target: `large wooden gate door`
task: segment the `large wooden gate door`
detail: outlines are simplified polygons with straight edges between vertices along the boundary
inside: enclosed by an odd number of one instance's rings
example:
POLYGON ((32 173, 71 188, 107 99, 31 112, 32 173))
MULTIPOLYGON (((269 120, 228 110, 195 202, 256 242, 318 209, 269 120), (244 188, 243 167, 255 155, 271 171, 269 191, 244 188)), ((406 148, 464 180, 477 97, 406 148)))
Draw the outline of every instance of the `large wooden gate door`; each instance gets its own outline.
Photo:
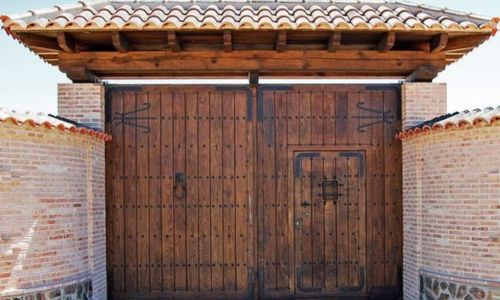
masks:
POLYGON ((298 152, 294 154, 295 247, 296 289, 298 294, 311 295, 315 294, 326 295, 348 295, 361 294, 366 291, 366 207, 365 157, 363 152, 337 151, 322 151, 320 152, 298 152))
POLYGON ((216 298, 245 299, 252 295, 253 236, 251 215, 253 183, 253 156, 252 97, 248 89, 235 87, 224 88, 208 87, 110 86, 108 90, 107 109, 107 126, 114 140, 108 148, 107 233, 109 291, 112 297, 117 299, 130 298, 172 297, 193 299, 197 297, 204 299, 216 298))

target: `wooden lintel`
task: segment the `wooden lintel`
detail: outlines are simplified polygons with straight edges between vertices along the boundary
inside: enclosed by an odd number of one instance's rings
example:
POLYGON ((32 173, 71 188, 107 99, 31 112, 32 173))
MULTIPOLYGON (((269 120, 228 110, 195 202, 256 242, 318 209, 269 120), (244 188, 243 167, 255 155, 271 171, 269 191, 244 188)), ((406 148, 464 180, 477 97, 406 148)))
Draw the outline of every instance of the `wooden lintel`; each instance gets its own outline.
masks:
POLYGON ((442 68, 440 68, 434 65, 422 65, 412 72, 406 79, 407 82, 432 82, 435 77, 437 77, 442 68))
POLYGON ((75 83, 86 83, 90 82, 95 83, 100 82, 100 80, 95 74, 84 67, 61 67, 60 65, 59 69, 64 73, 68 76, 67 77, 75 83))
POLYGON ((68 53, 74 53, 75 51, 75 42, 71 36, 67 33, 61 32, 62 33, 58 33, 57 38, 58 44, 60 48, 64 51, 68 53))
POLYGON ((224 51, 226 52, 230 52, 233 50, 232 41, 232 35, 231 31, 227 30, 226 29, 223 33, 223 37, 224 51))
POLYGON ((384 35, 384 36, 379 42, 377 46, 378 51, 383 52, 387 52, 391 50, 394 47, 396 39, 396 34, 393 32, 389 32, 384 35))
POLYGON ((434 37, 430 42, 430 50, 432 53, 436 53, 440 52, 445 49, 448 43, 448 41, 449 37, 447 33, 442 33, 434 37))
POLYGON ((168 44, 172 52, 179 52, 180 50, 181 49, 179 40, 177 35, 176 32, 170 31, 168 33, 168 44))
POLYGON ((276 50, 277 52, 281 52, 285 51, 286 47, 287 38, 287 34, 286 31, 279 31, 277 35, 276 42, 276 50))
POLYGON ((217 51, 184 51, 175 53, 162 51, 133 51, 127 53, 111 52, 84 52, 72 54, 64 53, 59 54, 60 65, 66 68, 77 67, 85 67, 90 71, 101 77, 173 76, 179 74, 195 75, 200 74, 225 74, 229 77, 235 74, 247 76, 250 71, 255 70, 262 76, 272 76, 268 74, 303 74, 307 76, 311 74, 332 74, 336 76, 360 76, 371 77, 382 76, 403 78, 422 65, 433 65, 442 69, 446 64, 446 57, 445 53, 432 54, 427 52, 418 51, 402 51, 383 53, 376 51, 339 51, 335 52, 321 51, 295 51, 277 52, 273 50, 266 51, 235 51, 231 52, 217 51))
POLYGON ((112 42, 115 49, 122 53, 125 53, 129 51, 131 47, 130 46, 130 45, 122 33, 118 32, 113 32, 112 35, 112 42))
POLYGON ((57 52, 61 52, 62 50, 57 40, 58 39, 50 38, 34 34, 24 33, 22 34, 16 35, 22 42, 30 47, 30 48, 44 51, 57 52))
POLYGON ((341 39, 342 35, 341 32, 333 32, 330 36, 328 41, 328 45, 327 47, 328 51, 332 52, 336 51, 340 48, 341 44, 341 39))

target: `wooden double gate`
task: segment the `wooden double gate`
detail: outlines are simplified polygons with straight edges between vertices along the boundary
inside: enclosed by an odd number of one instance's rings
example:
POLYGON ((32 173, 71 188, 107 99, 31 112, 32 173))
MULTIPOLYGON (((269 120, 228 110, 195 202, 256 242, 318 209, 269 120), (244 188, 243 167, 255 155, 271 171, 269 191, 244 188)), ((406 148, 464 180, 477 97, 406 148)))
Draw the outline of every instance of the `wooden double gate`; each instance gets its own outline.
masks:
POLYGON ((258 87, 232 86, 107 86, 107 129, 114 138, 107 148, 107 268, 111 298, 261 299, 272 298, 380 297, 384 299, 398 295, 401 283, 402 244, 401 149, 395 135, 401 128, 399 87, 390 85, 303 85, 285 86, 263 85, 258 87))

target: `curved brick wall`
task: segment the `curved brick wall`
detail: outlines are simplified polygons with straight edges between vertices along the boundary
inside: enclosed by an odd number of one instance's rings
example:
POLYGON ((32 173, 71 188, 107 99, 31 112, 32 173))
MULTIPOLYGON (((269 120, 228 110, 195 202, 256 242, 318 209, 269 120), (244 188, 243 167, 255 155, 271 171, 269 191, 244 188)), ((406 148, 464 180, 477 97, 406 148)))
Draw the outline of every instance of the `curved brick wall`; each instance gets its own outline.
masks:
POLYGON ((42 128, 34 128, 27 125, 19 126, 7 122, 0 125, 0 296, 40 295, 38 299, 50 299, 62 296, 62 299, 80 299, 93 294, 93 299, 106 299, 105 270, 105 221, 104 186, 104 142, 92 137, 42 128))
POLYGON ((451 129, 425 133, 403 141, 403 185, 404 219, 404 287, 405 300, 423 299, 498 299, 489 297, 500 297, 500 209, 500 121, 496 125, 461 129, 451 129))

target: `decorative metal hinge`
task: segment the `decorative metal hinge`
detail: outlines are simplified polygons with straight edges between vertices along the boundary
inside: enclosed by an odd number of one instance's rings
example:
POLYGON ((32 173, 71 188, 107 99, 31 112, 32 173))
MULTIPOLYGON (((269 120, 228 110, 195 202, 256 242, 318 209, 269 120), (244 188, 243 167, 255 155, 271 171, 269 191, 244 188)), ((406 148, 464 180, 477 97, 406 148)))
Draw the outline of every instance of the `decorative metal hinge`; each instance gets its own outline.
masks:
POLYGON ((386 111, 373 109, 364 107, 365 103, 360 101, 356 106, 360 110, 360 115, 354 116, 351 118, 362 119, 367 119, 372 121, 366 124, 360 125, 357 129, 358 132, 365 132, 365 128, 382 123, 391 124, 394 120, 394 116, 391 110, 386 111), (371 113, 369 115, 361 115, 362 111, 371 113))
POLYGON ((117 126, 122 124, 124 125, 128 125, 145 130, 144 132, 149 134, 151 131, 150 127, 146 125, 142 125, 138 124, 139 119, 140 120, 154 120, 157 118, 148 116, 146 117, 138 117, 138 113, 146 111, 149 111, 151 104, 147 103, 144 103, 142 108, 127 112, 121 113, 117 112, 115 117, 113 119, 117 121, 115 124, 117 126))

